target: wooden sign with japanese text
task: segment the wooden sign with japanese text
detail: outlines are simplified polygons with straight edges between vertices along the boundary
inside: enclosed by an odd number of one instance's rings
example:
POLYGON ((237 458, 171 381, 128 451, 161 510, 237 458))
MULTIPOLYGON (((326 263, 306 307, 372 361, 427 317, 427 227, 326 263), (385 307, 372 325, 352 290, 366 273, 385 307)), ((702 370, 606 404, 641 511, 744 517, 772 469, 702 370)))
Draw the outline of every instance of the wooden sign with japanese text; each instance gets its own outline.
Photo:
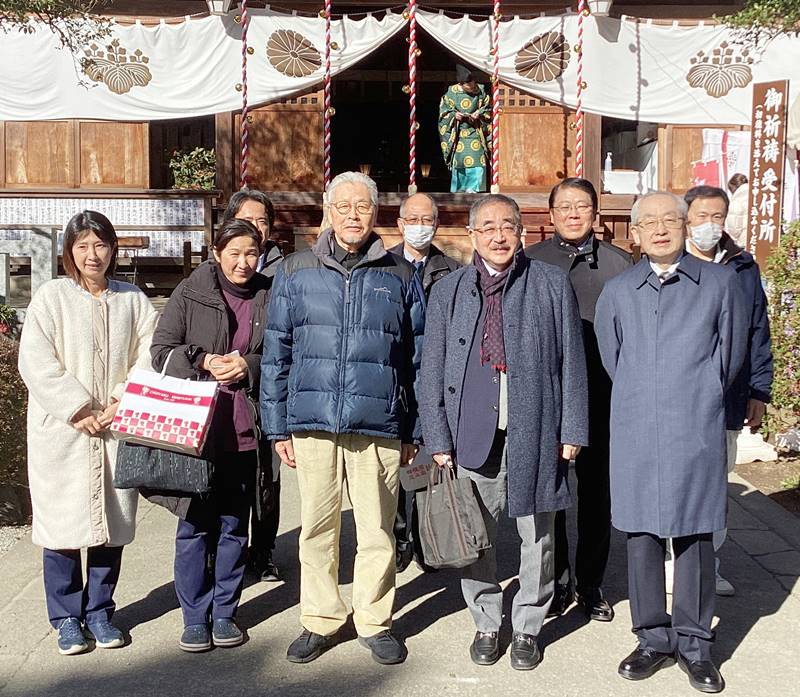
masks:
POLYGON ((788 96, 788 80, 753 84, 753 106, 751 130, 752 138, 751 161, 749 183, 750 187, 747 248, 755 257, 762 270, 772 249, 778 244, 780 237, 788 96))

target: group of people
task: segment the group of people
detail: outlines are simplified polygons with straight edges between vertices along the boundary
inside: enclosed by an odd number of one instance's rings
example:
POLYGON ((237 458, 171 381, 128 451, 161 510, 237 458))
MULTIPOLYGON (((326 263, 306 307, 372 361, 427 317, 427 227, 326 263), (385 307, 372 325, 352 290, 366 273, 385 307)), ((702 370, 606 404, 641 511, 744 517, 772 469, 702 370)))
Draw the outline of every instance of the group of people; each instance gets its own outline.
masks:
POLYGON ((533 670, 543 658, 536 639, 547 616, 561 614, 575 601, 590 620, 611 621, 615 613, 602 591, 612 525, 627 534, 630 611, 639 646, 618 666, 621 677, 638 681, 677 660, 697 690, 717 693, 725 684, 710 656, 715 591, 735 592, 716 571, 716 552, 724 539, 727 473, 735 460, 736 435, 744 423, 757 428, 769 400, 772 370, 766 303, 757 265, 723 230, 729 199, 721 189, 697 186, 682 199, 662 191, 639 197, 631 211, 631 232, 643 255, 639 262, 594 234, 598 195, 589 181, 570 177, 553 188, 548 203, 555 236, 523 250, 521 213, 513 198, 497 194, 478 196, 468 214, 473 258, 463 266, 433 245, 439 219, 434 199, 420 192, 403 201, 397 223, 404 242, 388 251, 376 230, 378 188, 367 175, 349 171, 334 178, 326 193, 328 227, 312 247, 284 258, 269 237, 275 214, 267 197, 251 190, 235 194, 215 239, 212 256, 177 287, 159 318, 141 291, 112 279, 117 250, 113 226, 100 214, 86 211, 69 221, 64 240, 65 278, 49 282, 33 297, 22 333, 19 369, 29 389, 29 460, 35 543, 44 547, 44 577, 48 611, 62 654, 86 651, 85 629, 99 647, 121 646, 125 637, 111 622, 123 546, 132 540, 137 492, 112 488, 116 443, 108 432, 127 374, 135 366, 148 366, 178 377, 217 381, 221 386, 205 455, 215 463, 211 495, 178 497, 147 492, 178 515, 174 581, 185 623, 179 646, 189 652, 239 645, 245 638, 235 619, 248 557, 266 581, 280 578, 272 556, 280 494, 277 460, 296 471, 300 500, 300 634, 287 649, 288 661, 307 664, 335 645, 349 612, 338 585, 342 500, 345 489, 352 505, 358 543, 353 574, 352 617, 360 641, 379 664, 401 663, 408 655, 403 639, 391 630, 397 574, 415 558, 425 572, 413 503, 400 495, 399 472, 417 457, 471 480, 492 546, 461 572, 461 592, 477 628, 468 653, 479 666, 499 661, 503 593, 497 577, 497 530, 503 514, 514 519, 521 539, 519 588, 512 602, 510 663, 516 670, 533 670), (569 562, 565 510, 574 502, 568 481, 571 461, 577 476, 578 537, 574 573, 569 562), (670 547, 675 571, 671 616, 666 609, 665 560, 670 547), (89 547, 85 581, 78 551, 89 547))

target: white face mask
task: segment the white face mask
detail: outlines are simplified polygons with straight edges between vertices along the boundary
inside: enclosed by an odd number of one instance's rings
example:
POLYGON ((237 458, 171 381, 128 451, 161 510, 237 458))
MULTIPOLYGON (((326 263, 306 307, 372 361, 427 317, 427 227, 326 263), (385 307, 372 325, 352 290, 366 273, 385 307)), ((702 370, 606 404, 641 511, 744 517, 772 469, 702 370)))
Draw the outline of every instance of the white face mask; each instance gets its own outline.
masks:
POLYGON ((403 233, 405 242, 415 249, 422 250, 426 249, 433 239, 435 231, 435 227, 431 225, 415 225, 405 224, 403 233))
POLYGON ((714 248, 721 238, 723 230, 723 225, 709 221, 700 225, 690 227, 690 239, 697 248, 703 251, 708 251, 714 248))

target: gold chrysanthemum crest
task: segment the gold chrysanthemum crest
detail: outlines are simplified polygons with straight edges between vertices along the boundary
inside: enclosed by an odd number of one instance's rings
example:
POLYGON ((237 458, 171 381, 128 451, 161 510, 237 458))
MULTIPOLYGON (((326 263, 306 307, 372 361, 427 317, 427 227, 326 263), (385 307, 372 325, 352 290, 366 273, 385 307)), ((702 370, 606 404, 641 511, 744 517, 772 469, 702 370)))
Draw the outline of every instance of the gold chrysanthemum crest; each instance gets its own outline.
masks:
POLYGON ((515 69, 518 74, 537 82, 549 82, 561 76, 568 66, 571 55, 570 45, 563 34, 556 32, 548 32, 537 36, 526 44, 517 52, 515 60, 515 69))
POLYGON ((281 73, 289 77, 305 77, 318 70, 322 65, 322 56, 310 41, 294 30, 277 30, 270 35, 267 44, 267 57, 273 67, 281 73))

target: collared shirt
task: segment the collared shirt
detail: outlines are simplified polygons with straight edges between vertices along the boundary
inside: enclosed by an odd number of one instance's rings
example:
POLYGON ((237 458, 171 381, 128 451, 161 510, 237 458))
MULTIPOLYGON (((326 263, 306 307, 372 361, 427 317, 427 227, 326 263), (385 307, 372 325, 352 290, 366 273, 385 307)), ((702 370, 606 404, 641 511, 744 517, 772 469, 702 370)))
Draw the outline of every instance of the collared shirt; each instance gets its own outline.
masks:
POLYGON ((490 266, 482 257, 481 260, 483 263, 488 272, 489 272, 490 276, 496 276, 503 272, 494 269, 492 266, 490 266))
POLYGON ((659 265, 654 262, 650 261, 650 265, 653 271, 656 275, 661 283, 662 283, 672 276, 676 271, 679 265, 679 261, 672 264, 666 269, 662 269, 659 265))
MULTIPOLYGON (((715 248, 715 253, 713 258, 711 261, 714 263, 719 263, 725 255, 725 251, 720 244, 717 244, 715 248)), ((686 251, 691 253, 690 244, 688 238, 685 243, 685 247, 686 251)))
POLYGON ((416 259, 411 253, 408 252, 404 245, 403 252, 404 258, 409 262, 415 265, 418 263, 422 264, 424 266, 428 258, 428 255, 423 256, 420 260, 416 259))
POLYGON ((357 252, 349 252, 342 247, 334 235, 333 236, 333 253, 334 259, 340 263, 347 271, 349 271, 362 260, 365 254, 365 246, 362 246, 357 252))

